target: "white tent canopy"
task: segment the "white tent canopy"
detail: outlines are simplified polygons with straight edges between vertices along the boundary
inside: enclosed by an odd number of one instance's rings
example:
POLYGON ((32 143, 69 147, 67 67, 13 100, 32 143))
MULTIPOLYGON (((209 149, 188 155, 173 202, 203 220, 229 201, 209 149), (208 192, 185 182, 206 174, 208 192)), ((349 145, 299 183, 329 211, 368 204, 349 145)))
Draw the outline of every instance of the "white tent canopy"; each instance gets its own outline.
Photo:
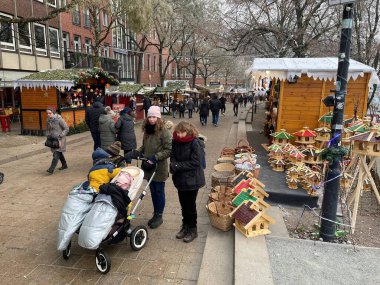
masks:
MULTIPOLYGON (((252 65, 247 71, 247 73, 252 75, 257 79, 260 77, 266 77, 273 79, 285 80, 296 76, 301 77, 302 74, 306 74, 309 78, 324 80, 336 80, 338 65, 338 58, 327 57, 325 58, 255 58, 252 65)), ((376 73, 375 69, 357 61, 350 59, 349 72, 349 79, 354 79, 355 80, 360 76, 364 76, 364 73, 371 73, 369 84, 379 84, 379 78, 376 73)))

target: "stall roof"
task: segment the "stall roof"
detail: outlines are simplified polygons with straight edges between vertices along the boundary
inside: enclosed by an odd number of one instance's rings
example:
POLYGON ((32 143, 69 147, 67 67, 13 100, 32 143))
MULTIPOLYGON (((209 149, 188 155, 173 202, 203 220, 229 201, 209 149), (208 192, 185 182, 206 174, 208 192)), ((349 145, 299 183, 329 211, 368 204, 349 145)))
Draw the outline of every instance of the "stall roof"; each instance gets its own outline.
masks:
POLYGON ((31 74, 22 78, 18 80, 14 81, 14 87, 21 87, 33 88, 40 87, 38 88, 61 87, 70 88, 80 82, 92 78, 99 79, 97 78, 101 77, 105 78, 107 82, 112 85, 117 85, 120 83, 115 78, 101 68, 95 67, 91 69, 64 69, 46 70, 31 74))
POLYGON ((222 85, 214 85, 206 86, 200 85, 196 85, 196 88, 202 91, 209 91, 207 92, 212 93, 223 92, 224 90, 224 86, 222 85))
POLYGON ((177 81, 167 81, 165 85, 167 86, 163 87, 157 87, 155 91, 156 94, 172 93, 177 92, 183 92, 187 89, 188 85, 188 83, 187 81, 179 80, 177 81))
MULTIPOLYGON (((325 80, 335 80, 338 66, 338 58, 334 57, 328 57, 324 58, 255 58, 252 65, 247 71, 257 78, 262 77, 276 78, 283 80, 304 74, 311 78, 325 80)), ((374 68, 354 60, 350 58, 349 74, 349 78, 356 80, 358 76, 362 76, 366 73, 371 73, 371 78, 369 83, 371 84, 379 83, 379 79, 374 68)))
POLYGON ((114 88, 112 88, 109 93, 112 94, 120 94, 133 95, 137 93, 138 93, 139 90, 143 88, 143 85, 141 84, 122 84, 114 88))

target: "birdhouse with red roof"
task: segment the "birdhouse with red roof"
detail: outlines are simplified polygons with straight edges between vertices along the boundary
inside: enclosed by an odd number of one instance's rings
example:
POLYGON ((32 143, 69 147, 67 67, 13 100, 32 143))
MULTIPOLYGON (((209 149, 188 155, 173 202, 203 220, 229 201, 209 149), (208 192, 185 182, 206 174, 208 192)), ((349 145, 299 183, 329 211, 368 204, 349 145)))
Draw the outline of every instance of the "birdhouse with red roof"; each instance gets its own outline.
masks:
POLYGON ((290 142, 290 140, 294 138, 291 134, 287 133, 285 129, 282 129, 278 132, 272 133, 271 135, 273 138, 273 143, 276 144, 280 145, 284 145, 290 142))
POLYGON ((233 211, 228 215, 235 219, 234 225, 236 229, 238 229, 241 233, 247 237, 253 237, 261 235, 270 234, 269 225, 275 223, 275 220, 269 216, 263 211, 257 210, 253 202, 251 201, 244 201, 233 211))
POLYGON ((298 149, 294 149, 289 155, 289 159, 292 164, 295 165, 300 165, 302 164, 305 157, 305 154, 304 154, 300 151, 298 149))
POLYGON ((317 137, 317 133, 315 131, 311 130, 307 127, 304 127, 303 129, 299 131, 294 133, 294 135, 296 138, 295 142, 301 144, 314 144, 315 142, 315 138, 317 137))
POLYGON ((380 156, 380 132, 377 127, 372 127, 370 131, 365 133, 355 135, 350 138, 350 139, 353 143, 352 153, 356 154, 361 154, 371 156, 380 156))
MULTIPOLYGON (((234 192, 237 196, 243 189, 245 190, 251 188, 251 189, 260 188, 262 189, 265 188, 265 185, 255 178, 248 178, 250 179, 243 180, 238 183, 233 189, 234 192)), ((263 190, 268 197, 269 195, 263 190)))
POLYGON ((254 174, 251 172, 247 171, 243 171, 241 172, 233 178, 232 183, 235 186, 241 182, 242 180, 246 180, 250 178, 254 178, 254 174))

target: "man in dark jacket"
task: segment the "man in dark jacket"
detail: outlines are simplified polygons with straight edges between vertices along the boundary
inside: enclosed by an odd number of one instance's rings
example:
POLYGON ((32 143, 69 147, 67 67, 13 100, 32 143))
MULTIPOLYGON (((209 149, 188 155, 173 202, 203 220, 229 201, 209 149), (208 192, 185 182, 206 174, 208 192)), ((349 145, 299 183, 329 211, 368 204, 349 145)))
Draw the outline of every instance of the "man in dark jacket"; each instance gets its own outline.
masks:
POLYGON ((148 110, 151 106, 151 102, 148 96, 145 96, 143 100, 143 108, 145 112, 145 118, 147 118, 148 110))
POLYGON ((189 113, 189 118, 192 118, 192 114, 195 107, 195 105, 192 98, 190 98, 187 104, 187 108, 189 113))
POLYGON ((99 118, 101 114, 104 110, 104 108, 103 104, 97 101, 91 107, 87 108, 86 107, 85 116, 85 121, 90 130, 94 143, 94 150, 95 150, 99 147, 101 147, 100 133, 99 128, 99 118))
POLYGON ((217 127, 218 125, 219 114, 220 110, 222 107, 220 100, 217 97, 217 95, 214 95, 212 100, 210 100, 210 109, 212 113, 213 121, 214 126, 217 127))
POLYGON ((121 141, 121 147, 124 151, 124 157, 129 152, 137 148, 136 139, 136 137, 134 127, 134 122, 133 117, 129 114, 131 114, 131 110, 127 107, 120 111, 120 116, 117 122, 116 121, 115 127, 118 131, 118 140, 121 141))
POLYGON ((234 116, 237 116, 238 114, 239 103, 239 99, 237 95, 236 94, 233 98, 233 108, 234 116))
POLYGON ((226 99, 223 94, 220 99, 219 99, 221 103, 222 107, 221 108, 221 114, 224 116, 226 109, 226 99))

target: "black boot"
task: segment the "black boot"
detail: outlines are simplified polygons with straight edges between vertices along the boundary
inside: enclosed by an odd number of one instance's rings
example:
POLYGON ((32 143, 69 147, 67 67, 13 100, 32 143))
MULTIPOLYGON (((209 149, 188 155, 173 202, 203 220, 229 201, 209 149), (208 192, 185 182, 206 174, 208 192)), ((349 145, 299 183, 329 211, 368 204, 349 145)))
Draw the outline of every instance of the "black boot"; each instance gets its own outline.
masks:
POLYGON ((57 166, 58 160, 59 160, 59 156, 58 152, 55 151, 53 154, 53 159, 51 163, 51 165, 47 171, 48 173, 53 174, 54 171, 56 166, 57 166))
POLYGON ((186 235, 188 231, 188 226, 186 225, 182 225, 181 230, 176 234, 176 238, 179 239, 183 239, 186 235))
POLYGON ((187 243, 191 242, 196 238, 198 237, 197 230, 197 228, 195 227, 193 228, 189 228, 189 229, 187 233, 183 239, 183 241, 187 243))
POLYGON ((162 214, 156 214, 152 219, 152 220, 149 226, 150 226, 150 228, 154 229, 159 227, 163 222, 162 214))
POLYGON ((147 224, 149 225, 147 226, 150 226, 152 222, 155 218, 155 216, 158 214, 154 213, 151 219, 149 219, 147 224))
POLYGON ((59 169, 59 170, 63 170, 68 168, 67 163, 64 156, 62 152, 60 152, 60 160, 62 165, 59 169))

